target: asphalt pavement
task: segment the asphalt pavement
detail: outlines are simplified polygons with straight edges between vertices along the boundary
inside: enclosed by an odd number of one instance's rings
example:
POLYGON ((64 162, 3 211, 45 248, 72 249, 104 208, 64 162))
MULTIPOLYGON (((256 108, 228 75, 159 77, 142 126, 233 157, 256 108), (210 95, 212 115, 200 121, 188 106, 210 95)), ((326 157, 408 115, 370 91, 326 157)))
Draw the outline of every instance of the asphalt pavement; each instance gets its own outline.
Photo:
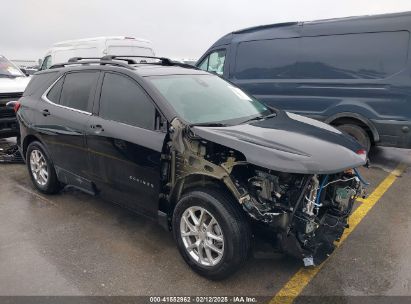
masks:
MULTIPOLYGON (((141 295, 149 296, 196 295, 214 296, 219 295, 245 295, 273 297, 294 277, 301 267, 301 261, 273 252, 264 242, 257 240, 255 252, 243 268, 226 280, 218 282, 209 281, 193 273, 179 255, 172 236, 155 223, 118 206, 73 189, 67 189, 57 195, 44 195, 35 190, 29 178, 26 166, 21 164, 0 164, 0 296, 29 295, 141 295)), ((373 192, 400 163, 405 164, 401 173, 383 194, 342 244, 298 294, 307 296, 388 295, 411 295, 411 174, 407 167, 411 165, 411 150, 376 148, 371 153, 371 165, 369 169, 362 168, 361 172, 370 183, 369 192, 373 192)))

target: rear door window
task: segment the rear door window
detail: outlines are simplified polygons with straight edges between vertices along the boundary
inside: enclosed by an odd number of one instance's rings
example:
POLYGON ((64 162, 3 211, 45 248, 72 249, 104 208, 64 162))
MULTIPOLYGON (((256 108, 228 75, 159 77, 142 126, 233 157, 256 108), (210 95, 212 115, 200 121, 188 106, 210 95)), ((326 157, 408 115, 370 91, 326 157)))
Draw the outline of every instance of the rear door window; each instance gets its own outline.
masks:
POLYGON ((154 128, 155 108, 150 98, 140 86, 132 79, 127 76, 113 73, 106 73, 104 77, 100 99, 100 103, 99 116, 105 119, 111 120, 151 130, 154 128))
POLYGON ((65 76, 63 87, 61 93, 60 100, 59 104, 63 106, 82 111, 90 112, 90 104, 89 100, 91 99, 98 77, 98 72, 94 71, 88 71, 86 72, 76 72, 70 73, 65 76))

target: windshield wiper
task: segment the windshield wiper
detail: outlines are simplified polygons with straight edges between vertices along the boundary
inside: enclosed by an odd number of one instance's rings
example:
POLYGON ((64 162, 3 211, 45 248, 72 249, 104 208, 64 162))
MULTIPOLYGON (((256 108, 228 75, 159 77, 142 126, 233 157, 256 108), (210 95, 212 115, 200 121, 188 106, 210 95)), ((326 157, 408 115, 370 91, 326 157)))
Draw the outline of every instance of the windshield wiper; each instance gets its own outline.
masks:
POLYGON ((211 122, 209 123, 196 123, 189 125, 192 126, 196 126, 213 127, 225 127, 228 125, 226 124, 215 122, 211 122))
POLYGON ((253 121, 258 121, 267 119, 272 118, 277 116, 277 113, 272 113, 264 116, 262 115, 255 117, 252 118, 242 122, 242 124, 247 123, 253 121))

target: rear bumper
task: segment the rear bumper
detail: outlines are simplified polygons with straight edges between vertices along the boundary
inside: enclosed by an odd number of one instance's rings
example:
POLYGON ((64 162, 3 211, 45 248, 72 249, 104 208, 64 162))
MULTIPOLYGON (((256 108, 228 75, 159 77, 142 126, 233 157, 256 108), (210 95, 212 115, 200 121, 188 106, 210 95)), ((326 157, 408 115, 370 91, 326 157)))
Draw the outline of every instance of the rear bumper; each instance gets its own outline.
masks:
POLYGON ((379 134, 380 140, 375 145, 411 149, 411 121, 405 121, 383 120, 372 120, 379 134))

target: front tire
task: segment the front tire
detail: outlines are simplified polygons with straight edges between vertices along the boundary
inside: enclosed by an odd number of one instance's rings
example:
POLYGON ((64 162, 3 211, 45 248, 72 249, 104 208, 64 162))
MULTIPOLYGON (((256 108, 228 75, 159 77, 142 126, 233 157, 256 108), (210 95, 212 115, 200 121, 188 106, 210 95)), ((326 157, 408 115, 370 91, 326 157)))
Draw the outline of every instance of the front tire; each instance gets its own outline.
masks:
POLYGON ((251 235, 249 224, 246 217, 239 204, 229 195, 219 190, 213 189, 189 191, 181 198, 174 210, 172 225, 175 239, 179 250, 184 260, 194 271, 203 276, 213 280, 223 279, 239 269, 242 264, 246 261, 250 249, 251 235))
POLYGON ((34 185, 39 191, 43 193, 50 194, 56 193, 61 190, 61 185, 58 181, 54 166, 44 146, 40 142, 34 141, 28 146, 26 156, 26 162, 31 179, 34 185))
POLYGON ((361 127, 353 124, 343 124, 345 125, 341 125, 337 126, 337 130, 338 129, 344 133, 352 137, 365 149, 367 153, 370 151, 371 145, 371 141, 369 136, 365 130, 361 127))

